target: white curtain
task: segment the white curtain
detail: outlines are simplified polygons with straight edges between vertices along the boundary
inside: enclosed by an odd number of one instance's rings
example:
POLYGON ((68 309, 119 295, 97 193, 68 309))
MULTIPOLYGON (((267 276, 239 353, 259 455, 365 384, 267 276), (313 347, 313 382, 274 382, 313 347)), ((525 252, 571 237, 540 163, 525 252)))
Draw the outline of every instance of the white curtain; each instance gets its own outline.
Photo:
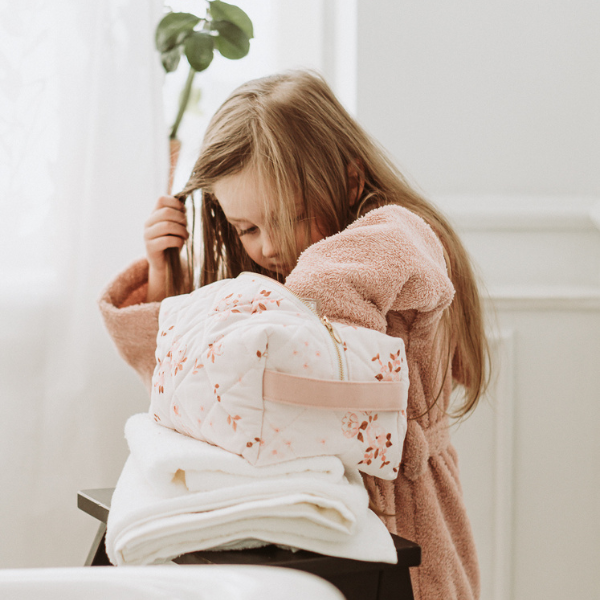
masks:
POLYGON ((162 106, 162 68, 154 48, 153 31, 163 12, 161 0, 104 0, 98 2, 23 0, 16 2, 0 1, 0 408, 0 567, 83 565, 97 523, 76 508, 77 489, 114 486, 127 453, 122 427, 128 415, 148 409, 146 394, 135 373, 118 357, 102 325, 96 302, 104 285, 131 260, 143 254, 142 225, 166 185, 167 135, 162 106))
MULTIPOLYGON (((0 568, 82 565, 98 523, 75 507, 77 489, 114 487, 127 454, 122 428, 128 415, 147 410, 148 398, 135 373, 119 358, 101 321, 96 302, 104 286, 132 260, 143 255, 143 224, 166 185, 168 157, 166 115, 171 123, 188 65, 166 78, 166 111, 162 104, 164 75, 154 45, 154 30, 163 13, 163 0, 53 0, 0 0, 0 553, 0 568)), ((202 95, 198 109, 187 112, 179 132, 183 145, 174 188, 184 186, 210 115, 234 88, 248 79, 292 67, 320 68, 329 34, 321 25, 324 0, 240 0, 233 2, 249 12, 256 33, 247 59, 232 62, 217 55, 210 68, 195 78, 202 95)), ((199 0, 171 0, 165 3, 176 11, 202 11, 199 0)))

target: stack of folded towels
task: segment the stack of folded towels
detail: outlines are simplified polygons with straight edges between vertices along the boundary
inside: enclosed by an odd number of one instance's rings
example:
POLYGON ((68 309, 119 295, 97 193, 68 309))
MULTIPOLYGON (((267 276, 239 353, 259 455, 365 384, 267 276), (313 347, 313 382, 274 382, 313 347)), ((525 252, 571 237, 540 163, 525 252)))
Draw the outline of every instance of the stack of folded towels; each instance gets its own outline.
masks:
POLYGON ((396 563, 397 557, 392 538, 382 522, 368 507, 368 498, 359 470, 345 467, 337 456, 321 456, 291 460, 268 466, 253 466, 240 456, 156 424, 149 413, 133 415, 127 422, 125 432, 130 454, 114 491, 107 528, 106 547, 109 558, 116 565, 160 564, 184 553, 208 549, 225 550, 255 547, 271 543, 290 548, 299 548, 333 556, 369 561, 396 563))

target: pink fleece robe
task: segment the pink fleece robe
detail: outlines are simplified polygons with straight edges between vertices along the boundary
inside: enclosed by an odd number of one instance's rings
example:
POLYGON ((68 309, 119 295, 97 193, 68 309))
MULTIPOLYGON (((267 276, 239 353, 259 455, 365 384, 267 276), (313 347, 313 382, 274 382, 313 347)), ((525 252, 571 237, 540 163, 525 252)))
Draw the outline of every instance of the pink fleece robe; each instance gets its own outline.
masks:
MULTIPOLYGON (((370 212, 340 233, 316 243, 303 252, 296 267, 286 280, 286 286, 300 296, 321 300, 321 313, 333 320, 371 328, 403 339, 406 347, 410 378, 408 405, 409 424, 400 473, 396 481, 386 481, 365 475, 365 483, 382 511, 396 516, 383 519, 390 531, 420 544, 422 548, 422 564, 410 573, 416 600, 469 600, 479 598, 479 572, 473 537, 462 497, 456 453, 450 442, 446 415, 452 386, 451 363, 445 378, 440 365, 445 363, 437 328, 443 311, 452 301, 454 290, 447 273, 441 244, 430 227, 418 216, 399 206, 387 206, 370 212), (436 406, 425 415, 429 405, 443 381, 443 390, 436 406)), ((154 369, 159 303, 145 303, 148 264, 144 259, 134 264, 115 279, 102 296, 100 306, 107 327, 122 357, 138 372, 149 390, 154 369)))

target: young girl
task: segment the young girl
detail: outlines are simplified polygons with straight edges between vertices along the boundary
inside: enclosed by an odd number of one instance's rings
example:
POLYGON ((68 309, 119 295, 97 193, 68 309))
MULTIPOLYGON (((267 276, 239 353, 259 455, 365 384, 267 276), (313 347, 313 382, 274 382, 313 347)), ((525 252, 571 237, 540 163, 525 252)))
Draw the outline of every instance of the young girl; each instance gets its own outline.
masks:
MULTIPOLYGON (((312 72, 294 71, 250 82, 237 89, 214 115, 189 182, 177 197, 161 196, 145 227, 147 258, 132 265, 111 284, 100 301, 104 318, 122 356, 136 369, 149 388, 154 367, 159 304, 166 295, 167 249, 181 249, 188 237, 183 201, 199 189, 202 195, 203 256, 199 276, 201 286, 249 270, 278 279, 299 296, 320 300, 322 313, 331 320, 363 326, 403 338, 406 345, 410 378, 408 409, 409 423, 400 473, 395 482, 364 476, 367 490, 390 531, 422 545, 422 565, 411 574, 416 599, 468 600, 479 597, 479 578, 476 552, 462 497, 456 455, 448 434, 450 393, 456 383, 464 388, 464 403, 453 412, 461 417, 473 410, 486 385, 485 367, 488 355, 477 288, 465 250, 446 220, 406 182, 382 151, 341 106, 323 79, 312 72)), ((176 283, 179 292, 191 290, 195 266, 191 260, 189 275, 176 283)))

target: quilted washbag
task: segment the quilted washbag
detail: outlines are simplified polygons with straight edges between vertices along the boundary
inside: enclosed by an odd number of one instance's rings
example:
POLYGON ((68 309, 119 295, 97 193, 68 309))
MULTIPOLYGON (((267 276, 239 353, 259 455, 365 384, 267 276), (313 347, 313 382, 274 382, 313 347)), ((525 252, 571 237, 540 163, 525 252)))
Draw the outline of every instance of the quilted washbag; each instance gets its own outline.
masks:
POLYGON ((296 458, 325 455, 338 455, 344 464, 384 479, 396 479, 407 425, 408 371, 403 340, 364 328, 330 322, 319 313, 314 301, 300 298, 275 280, 253 273, 243 273, 236 278, 219 281, 188 294, 167 298, 161 303, 150 411, 156 421, 164 426, 215 445, 242 456, 254 465, 268 465, 296 458))

